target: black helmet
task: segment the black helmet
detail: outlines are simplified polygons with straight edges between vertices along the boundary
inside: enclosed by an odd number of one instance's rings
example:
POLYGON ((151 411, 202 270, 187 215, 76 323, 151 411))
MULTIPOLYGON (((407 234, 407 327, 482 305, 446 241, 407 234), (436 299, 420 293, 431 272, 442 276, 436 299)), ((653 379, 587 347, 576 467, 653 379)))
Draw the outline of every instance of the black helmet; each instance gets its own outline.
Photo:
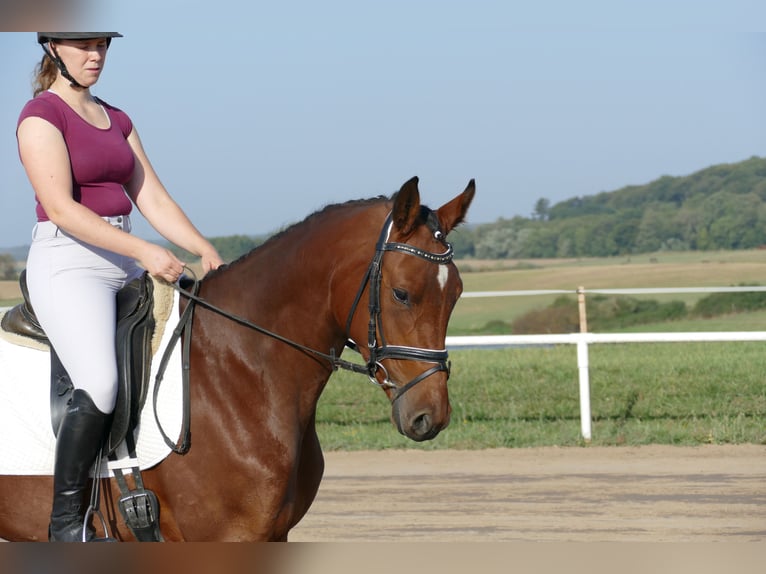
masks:
POLYGON ((105 38, 109 39, 117 37, 123 37, 122 34, 115 32, 38 32, 37 37, 38 43, 42 44, 51 40, 77 40, 101 38, 105 38))
POLYGON ((59 56, 56 50, 55 45, 51 45, 51 50, 48 49, 47 43, 52 40, 84 40, 106 38, 108 47, 111 43, 112 38, 118 37, 122 37, 122 34, 115 32, 38 32, 37 37, 38 43, 40 43, 45 53, 55 64, 60 69, 61 73, 70 83, 74 87, 82 87, 71 75, 66 68, 64 63, 59 56))

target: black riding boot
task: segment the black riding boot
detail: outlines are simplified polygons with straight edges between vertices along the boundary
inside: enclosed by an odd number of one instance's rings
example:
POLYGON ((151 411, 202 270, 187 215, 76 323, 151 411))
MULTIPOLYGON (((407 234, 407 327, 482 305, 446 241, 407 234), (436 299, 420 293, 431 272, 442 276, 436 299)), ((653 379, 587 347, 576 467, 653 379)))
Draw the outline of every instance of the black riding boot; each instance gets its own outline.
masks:
MULTIPOLYGON (((87 507, 86 490, 89 480, 89 472, 101 447, 110 414, 102 413, 95 405, 87 391, 77 389, 72 392, 72 399, 62 419, 57 438, 55 459, 53 504, 49 529, 49 542, 77 542, 82 541, 84 517, 87 507)), ((92 538, 93 534, 89 528, 88 538, 92 538)))

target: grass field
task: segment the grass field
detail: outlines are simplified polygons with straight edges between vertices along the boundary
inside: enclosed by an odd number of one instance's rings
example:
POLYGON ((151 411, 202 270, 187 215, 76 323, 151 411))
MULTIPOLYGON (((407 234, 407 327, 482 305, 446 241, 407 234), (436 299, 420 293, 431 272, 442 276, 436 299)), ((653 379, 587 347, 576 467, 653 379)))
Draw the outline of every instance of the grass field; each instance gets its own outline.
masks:
MULTIPOLYGON (((452 352, 452 375, 449 385, 453 413, 451 425, 432 442, 417 444, 399 435, 389 420, 390 408, 384 394, 359 375, 334 373, 320 401, 317 416, 318 429, 324 448, 345 450, 395 448, 440 449, 478 449, 482 448, 581 445, 576 351, 572 345, 494 350, 464 350, 452 352)), ((593 445, 631 445, 658 444, 685 445, 747 443, 766 444, 766 343, 695 343, 645 344, 629 345, 614 344, 590 346, 590 371, 593 445)))

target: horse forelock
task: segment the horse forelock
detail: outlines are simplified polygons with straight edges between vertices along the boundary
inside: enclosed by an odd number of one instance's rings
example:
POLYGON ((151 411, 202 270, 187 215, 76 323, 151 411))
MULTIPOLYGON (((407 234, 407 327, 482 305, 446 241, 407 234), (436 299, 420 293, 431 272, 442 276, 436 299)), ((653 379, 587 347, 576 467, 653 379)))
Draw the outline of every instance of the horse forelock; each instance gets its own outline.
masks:
POLYGON ((437 214, 432 210, 426 206, 422 205, 421 208, 421 216, 424 222, 432 233, 443 232, 441 228, 440 222, 437 214))

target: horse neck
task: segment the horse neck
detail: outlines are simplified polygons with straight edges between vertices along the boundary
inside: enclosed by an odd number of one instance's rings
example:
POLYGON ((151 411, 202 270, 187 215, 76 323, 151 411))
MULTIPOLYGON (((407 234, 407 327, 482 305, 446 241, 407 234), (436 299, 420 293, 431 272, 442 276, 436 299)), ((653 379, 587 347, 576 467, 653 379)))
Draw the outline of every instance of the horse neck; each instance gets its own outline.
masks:
POLYGON ((345 322, 354 297, 372 256, 379 231, 389 207, 382 202, 340 205, 316 214, 254 250, 211 281, 210 288, 203 291, 220 300, 220 306, 253 320, 261 326, 326 353, 331 347, 341 352, 346 339, 345 322), (296 320, 285 321, 287 315, 296 320))
MULTIPOLYGON (((340 355, 346 342, 345 323, 352 303, 374 251, 375 242, 387 210, 384 206, 376 211, 342 210, 313 219, 266 243, 227 268, 213 273, 202 282, 200 295, 214 305, 294 342, 319 352, 340 355)), ((255 443, 274 429, 263 427, 271 424, 304 426, 314 417, 317 402, 333 370, 329 360, 290 349, 287 344, 251 330, 233 325, 230 320, 204 309, 195 314, 192 341, 192 375, 196 382, 192 387, 195 423, 202 432, 219 438, 221 449, 228 444, 219 415, 220 409, 234 409, 237 418, 260 421, 240 431, 239 443, 255 443)))

